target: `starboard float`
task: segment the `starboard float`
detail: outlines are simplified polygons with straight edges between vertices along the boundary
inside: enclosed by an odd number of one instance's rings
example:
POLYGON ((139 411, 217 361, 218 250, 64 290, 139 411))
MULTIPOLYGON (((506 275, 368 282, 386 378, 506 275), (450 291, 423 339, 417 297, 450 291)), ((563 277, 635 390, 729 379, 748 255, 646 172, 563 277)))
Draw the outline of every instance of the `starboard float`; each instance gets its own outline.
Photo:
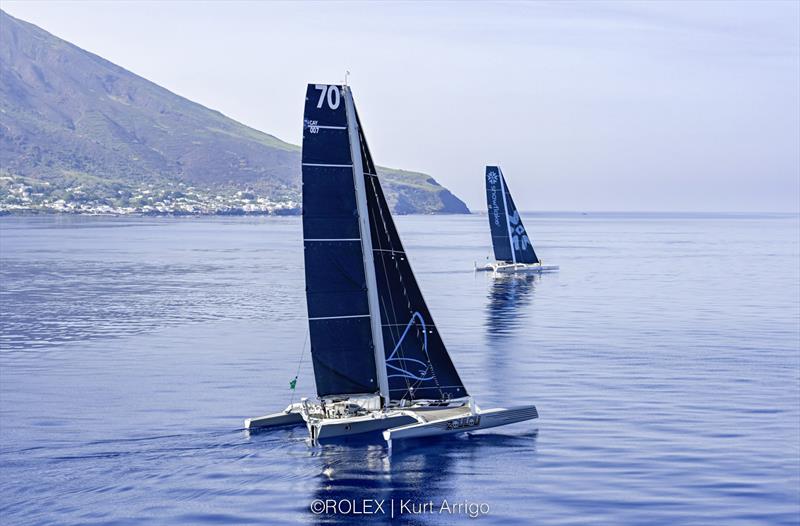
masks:
POLYGON ((312 443, 331 438, 380 431, 389 443, 395 439, 430 436, 489 428, 537 418, 536 406, 529 405, 506 409, 482 410, 474 403, 453 364, 423 298, 389 210, 348 85, 309 85, 306 90, 302 154, 305 273, 310 343, 318 399, 290 404, 283 412, 245 420, 245 428, 252 430, 288 425, 307 425, 312 443))
POLYGON ((506 272, 542 272, 557 271, 559 267, 554 265, 544 265, 535 253, 532 242, 527 233, 509 191, 502 172, 498 166, 487 166, 485 176, 489 223, 494 253, 496 261, 482 266, 476 266, 476 270, 481 271, 506 272))

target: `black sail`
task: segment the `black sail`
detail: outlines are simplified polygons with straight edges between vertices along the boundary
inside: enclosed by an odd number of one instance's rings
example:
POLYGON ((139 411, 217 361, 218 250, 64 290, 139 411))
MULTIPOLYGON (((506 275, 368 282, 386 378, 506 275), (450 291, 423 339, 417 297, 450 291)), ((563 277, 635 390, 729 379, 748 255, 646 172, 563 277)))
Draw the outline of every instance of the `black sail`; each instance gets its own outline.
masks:
POLYGON ((504 194, 499 167, 493 166, 487 166, 485 175, 488 216, 495 260, 513 262, 513 257, 510 241, 510 232, 508 226, 504 194))
POLYGON ((310 343, 318 396, 375 393, 379 391, 375 360, 355 183, 343 89, 339 86, 310 84, 307 89, 305 104, 302 155, 303 202, 303 225, 306 289, 310 343))
POLYGON ((532 264, 539 263, 530 238, 527 233, 500 168, 496 166, 486 166, 486 184, 489 219, 495 256, 498 261, 532 264))
POLYGON ((423 298, 389 210, 362 128, 359 121, 359 135, 366 187, 366 194, 381 318, 390 400, 395 401, 404 400, 444 400, 464 397, 468 394, 451 360, 437 328, 423 298))
POLYGON ((535 264, 539 262, 533 247, 532 241, 528 235, 524 226, 520 215, 515 205, 507 184, 501 171, 499 172, 503 181, 504 189, 506 196, 506 205, 509 227, 511 238, 511 245, 517 263, 535 264))

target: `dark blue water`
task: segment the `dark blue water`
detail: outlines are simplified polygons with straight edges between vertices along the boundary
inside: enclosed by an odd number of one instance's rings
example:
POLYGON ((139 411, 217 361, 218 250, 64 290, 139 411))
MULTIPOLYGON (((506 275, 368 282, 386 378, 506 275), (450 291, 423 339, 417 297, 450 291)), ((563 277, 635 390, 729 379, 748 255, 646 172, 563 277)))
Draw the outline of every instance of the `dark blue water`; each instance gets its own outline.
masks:
MULTIPOLYGON (((496 279, 470 270, 487 255, 488 230, 483 217, 402 217, 397 221, 427 300, 464 381, 482 408, 533 401, 541 413, 538 421, 387 450, 380 442, 308 448, 304 428, 249 436, 241 429, 243 419, 282 409, 291 399, 288 383, 298 367, 306 331, 299 218, 213 219, 3 218, 0 222, 2 288, 0 346, 0 521, 4 524, 88 524, 329 523, 348 519, 340 515, 313 515, 309 509, 314 498, 487 504, 490 511, 480 518, 426 512, 402 516, 408 524, 685 524, 799 524, 800 515, 800 226, 796 217, 767 216, 593 215, 531 216, 526 223, 545 262, 562 265, 560 273, 537 277, 496 279)), ((313 393, 308 355, 301 367, 299 392, 313 393)))

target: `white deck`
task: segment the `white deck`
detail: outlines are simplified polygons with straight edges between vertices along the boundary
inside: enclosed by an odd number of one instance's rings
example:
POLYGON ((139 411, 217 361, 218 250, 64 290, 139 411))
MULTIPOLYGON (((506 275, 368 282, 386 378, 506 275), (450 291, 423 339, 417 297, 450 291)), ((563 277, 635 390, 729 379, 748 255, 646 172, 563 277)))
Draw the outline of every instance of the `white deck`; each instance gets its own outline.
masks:
POLYGON ((329 439, 379 432, 383 432, 383 437, 391 444, 392 440, 440 435, 490 428, 536 418, 538 414, 535 406, 524 406, 508 409, 498 409, 480 410, 476 406, 464 405, 456 407, 426 406, 368 411, 360 415, 332 418, 323 418, 305 413, 301 404, 294 404, 280 413, 245 420, 245 428, 249 430, 263 429, 291 425, 307 425, 313 445, 329 439))
POLYGON ((544 265, 540 263, 534 264, 517 263, 495 262, 493 263, 489 263, 483 266, 476 266, 476 271, 488 271, 498 273, 531 272, 535 272, 539 273, 544 272, 551 272, 558 271, 559 267, 555 265, 544 265))

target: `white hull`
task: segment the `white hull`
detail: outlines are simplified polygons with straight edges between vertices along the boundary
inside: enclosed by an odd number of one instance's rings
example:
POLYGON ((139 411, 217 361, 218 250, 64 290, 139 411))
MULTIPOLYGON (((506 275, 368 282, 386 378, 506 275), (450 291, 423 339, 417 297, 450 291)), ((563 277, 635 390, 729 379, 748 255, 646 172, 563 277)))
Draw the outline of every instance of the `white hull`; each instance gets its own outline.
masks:
POLYGON ((305 411, 302 404, 293 404, 283 412, 256 418, 247 419, 244 426, 248 430, 263 429, 291 425, 300 425, 305 423, 309 431, 311 440, 315 444, 325 440, 382 432, 385 440, 390 444, 393 440, 434 436, 491 428, 537 418, 538 414, 535 406, 531 405, 507 409, 503 408, 482 410, 474 406, 466 405, 455 407, 427 406, 368 411, 364 414, 335 418, 321 418, 305 411))
POLYGON ((246 419, 244 423, 245 429, 249 431, 263 428, 278 427, 292 425, 298 425, 305 422, 299 410, 299 404, 290 405, 284 412, 246 419))
POLYGON ((418 422, 413 416, 400 412, 390 411, 388 412, 376 412, 366 416, 360 417, 336 419, 328 419, 307 423, 313 443, 330 439, 381 432, 387 429, 418 422))
POLYGON ((537 273, 558 271, 560 266, 538 264, 512 263, 496 262, 477 267, 476 265, 476 271, 488 271, 498 273, 534 272, 537 273))
POLYGON ((535 406, 531 405, 507 409, 501 408, 478 411, 474 414, 468 414, 461 416, 412 424, 389 429, 383 432, 384 439, 391 444, 392 440, 437 436, 462 432, 474 431, 506 425, 533 419, 539 417, 535 406))

